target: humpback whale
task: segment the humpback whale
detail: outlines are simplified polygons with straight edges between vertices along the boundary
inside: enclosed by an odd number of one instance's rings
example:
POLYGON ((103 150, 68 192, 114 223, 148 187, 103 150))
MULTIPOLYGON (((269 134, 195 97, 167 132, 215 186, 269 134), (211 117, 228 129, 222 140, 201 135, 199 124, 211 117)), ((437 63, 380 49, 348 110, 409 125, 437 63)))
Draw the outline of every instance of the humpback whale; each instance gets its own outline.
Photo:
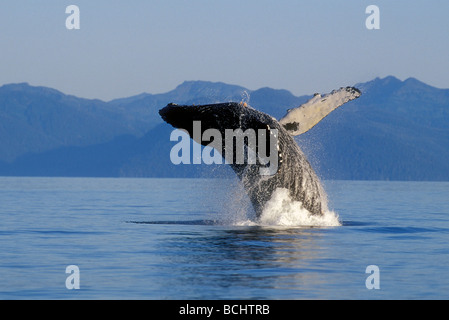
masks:
POLYGON ((266 157, 276 157, 276 171, 269 175, 261 174, 261 170, 267 167, 267 163, 263 161, 237 163, 235 158, 237 143, 230 146, 223 141, 217 144, 217 150, 224 158, 226 154, 233 154, 234 158, 226 159, 244 186, 258 218, 260 217, 265 205, 271 198, 276 189, 281 188, 287 189, 292 200, 298 201, 313 215, 323 215, 327 210, 327 199, 319 178, 293 137, 307 132, 331 112, 345 103, 359 97, 361 93, 358 89, 351 87, 344 87, 325 95, 316 94, 306 103, 296 108, 288 110, 286 115, 279 121, 267 114, 253 108, 245 103, 232 102, 201 105, 179 105, 171 103, 159 111, 161 118, 176 128, 185 130, 193 140, 205 146, 211 143, 199 140, 195 133, 194 123, 200 120, 202 132, 210 129, 219 130, 224 141, 226 130, 240 130, 245 131, 249 129, 265 131, 264 139, 258 136, 257 144, 249 144, 247 139, 243 141, 246 148, 257 154, 263 149, 265 153, 270 149, 266 157), (274 139, 276 143, 276 149, 270 148, 274 139))

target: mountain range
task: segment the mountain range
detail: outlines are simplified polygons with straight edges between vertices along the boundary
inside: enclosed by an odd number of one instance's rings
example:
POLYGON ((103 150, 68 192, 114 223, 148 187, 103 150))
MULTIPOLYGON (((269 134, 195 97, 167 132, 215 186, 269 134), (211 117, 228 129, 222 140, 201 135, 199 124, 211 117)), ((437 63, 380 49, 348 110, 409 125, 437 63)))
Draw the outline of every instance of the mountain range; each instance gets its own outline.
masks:
MULTIPOLYGON (((171 91, 161 94, 144 94, 108 101, 85 99, 65 94, 50 88, 32 86, 26 83, 10 84, 0 87, 0 176, 72 176, 105 177, 226 177, 232 174, 227 166, 187 165, 173 165, 169 158, 170 150, 175 143, 169 138, 173 128, 161 120, 158 110, 171 102, 182 104, 201 104, 228 101, 247 102, 252 106, 279 119, 290 108, 298 106, 308 100, 312 95, 298 97, 285 90, 263 88, 252 91, 240 86, 217 82, 197 81, 186 81, 171 91)), ((334 111, 316 126, 296 139, 319 175, 324 179, 404 180, 449 180, 449 89, 438 89, 413 78, 402 81, 392 76, 354 85, 362 91, 362 96, 334 111)))

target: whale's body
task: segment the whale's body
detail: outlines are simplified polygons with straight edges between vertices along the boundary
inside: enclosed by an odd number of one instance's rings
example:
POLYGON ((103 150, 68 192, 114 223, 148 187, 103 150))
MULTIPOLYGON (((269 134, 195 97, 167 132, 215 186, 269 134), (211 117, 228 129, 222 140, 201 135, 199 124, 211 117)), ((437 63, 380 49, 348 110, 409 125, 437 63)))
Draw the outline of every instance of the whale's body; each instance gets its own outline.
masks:
MULTIPOLYGON (((314 215, 322 215, 327 209, 326 195, 318 177, 300 148, 294 140, 293 136, 307 131, 338 106, 361 95, 355 88, 343 88, 323 97, 317 95, 307 103, 299 107, 289 111, 285 117, 279 121, 267 114, 240 103, 233 102, 195 106, 170 104, 159 111, 162 118, 176 128, 183 129, 189 133, 190 137, 194 138, 194 121, 200 121, 203 132, 209 129, 217 129, 225 138, 225 131, 240 129, 244 132, 248 129, 259 130, 265 130, 268 147, 270 139, 276 139, 277 147, 270 156, 275 157, 277 169, 271 175, 261 174, 261 169, 266 168, 267 163, 238 163, 232 160, 228 162, 242 183, 251 201, 257 216, 261 215, 266 203, 270 200, 275 190, 279 188, 287 189, 292 200, 300 202, 304 208, 314 215), (320 111, 318 116, 312 110, 320 111)), ((222 140, 220 153, 225 156, 227 146, 222 140)), ((204 145, 209 145, 209 142, 196 141, 204 145)), ((257 146, 253 151, 257 154, 259 150, 257 146)), ((235 144, 233 149, 235 155, 235 144)))

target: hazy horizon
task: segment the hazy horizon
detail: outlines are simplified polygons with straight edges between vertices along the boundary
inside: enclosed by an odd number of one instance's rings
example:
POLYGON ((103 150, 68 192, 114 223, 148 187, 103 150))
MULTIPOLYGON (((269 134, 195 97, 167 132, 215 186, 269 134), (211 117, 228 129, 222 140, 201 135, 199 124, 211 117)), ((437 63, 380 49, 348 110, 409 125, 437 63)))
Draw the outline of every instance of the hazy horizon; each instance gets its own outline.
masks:
MULTIPOLYGON (((78 96, 69 92, 66 92, 57 88, 44 86, 37 84, 33 84, 25 81, 21 82, 9 83, 1 84, 0 87, 10 85, 19 85, 24 84, 28 85, 32 87, 40 87, 57 90, 58 91, 65 95, 72 96, 83 99, 100 100, 104 102, 110 102, 116 100, 125 99, 141 95, 149 94, 152 95, 165 94, 175 90, 181 85, 186 82, 200 82, 221 83, 225 85, 234 86, 238 86, 242 87, 246 90, 250 90, 250 93, 261 89, 268 88, 275 90, 286 90, 292 94, 297 97, 308 96, 316 93, 311 91, 303 94, 296 95, 287 89, 281 88, 262 87, 258 88, 252 89, 247 88, 237 83, 227 83, 220 81, 198 80, 185 80, 176 85, 171 89, 166 90, 168 91, 154 93, 149 91, 137 93, 136 94, 113 98, 111 99, 103 99, 94 97, 90 97, 78 96)), ((363 84, 380 79, 385 79, 389 77, 395 78, 403 82, 409 79, 415 79, 427 85, 431 85, 420 80, 414 77, 409 77, 401 79, 393 75, 388 75, 384 77, 377 77, 360 82, 347 85, 352 86, 357 86, 357 84, 363 84)), ((449 90, 449 88, 442 88, 431 86, 437 89, 449 90)), ((331 91, 323 91, 322 94, 328 93, 331 91)), ((335 89, 339 89, 336 86, 335 89)))

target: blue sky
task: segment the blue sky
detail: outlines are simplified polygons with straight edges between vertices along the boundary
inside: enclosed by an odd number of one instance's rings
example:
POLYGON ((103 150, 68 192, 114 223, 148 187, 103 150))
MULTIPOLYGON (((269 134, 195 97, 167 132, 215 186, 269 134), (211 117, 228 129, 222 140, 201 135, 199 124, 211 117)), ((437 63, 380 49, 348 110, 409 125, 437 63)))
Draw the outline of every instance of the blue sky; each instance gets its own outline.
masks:
POLYGON ((219 81, 241 85, 253 90, 263 87, 286 89, 297 95, 329 91, 336 88, 390 75, 403 79, 414 77, 439 88, 449 88, 449 0, 410 1, 316 0, 312 1, 288 0, 269 1, 265 0, 93 0, 1 0, 0 8, 0 84, 23 82, 50 87, 82 97, 108 100, 143 93, 159 93, 171 90, 185 80, 219 81), (380 30, 369 30, 365 27, 366 7, 373 4, 380 8, 380 30), (73 3, 80 8, 80 30, 67 30, 65 8, 73 3))

